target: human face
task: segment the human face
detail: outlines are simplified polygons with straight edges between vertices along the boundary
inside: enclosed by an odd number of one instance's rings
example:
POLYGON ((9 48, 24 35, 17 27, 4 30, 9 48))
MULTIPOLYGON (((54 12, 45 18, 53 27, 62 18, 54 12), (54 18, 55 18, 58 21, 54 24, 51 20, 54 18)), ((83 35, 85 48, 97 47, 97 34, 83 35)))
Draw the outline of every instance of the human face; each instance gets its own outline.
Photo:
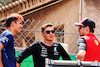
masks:
POLYGON ((85 26, 79 26, 79 29, 78 29, 80 36, 84 36, 86 31, 85 26))
POLYGON ((21 19, 17 19, 15 22, 14 26, 15 30, 16 33, 20 33, 22 28, 23 28, 22 21, 21 19))
POLYGON ((43 33, 42 34, 44 38, 44 40, 49 41, 53 41, 54 36, 55 34, 54 35, 54 31, 53 27, 49 26, 51 27, 47 27, 45 28, 43 33), (50 32, 50 33, 49 34, 49 32, 50 32))

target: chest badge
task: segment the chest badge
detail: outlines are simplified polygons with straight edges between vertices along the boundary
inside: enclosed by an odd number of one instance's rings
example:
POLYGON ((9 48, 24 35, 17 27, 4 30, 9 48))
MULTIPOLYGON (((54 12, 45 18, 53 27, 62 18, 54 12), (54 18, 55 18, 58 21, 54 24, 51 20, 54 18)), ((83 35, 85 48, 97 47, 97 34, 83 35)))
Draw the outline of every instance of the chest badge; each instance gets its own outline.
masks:
POLYGON ((97 40, 94 40, 95 43, 98 47, 99 44, 97 40))
POLYGON ((54 47, 54 55, 58 55, 60 53, 57 51, 57 47, 54 47))

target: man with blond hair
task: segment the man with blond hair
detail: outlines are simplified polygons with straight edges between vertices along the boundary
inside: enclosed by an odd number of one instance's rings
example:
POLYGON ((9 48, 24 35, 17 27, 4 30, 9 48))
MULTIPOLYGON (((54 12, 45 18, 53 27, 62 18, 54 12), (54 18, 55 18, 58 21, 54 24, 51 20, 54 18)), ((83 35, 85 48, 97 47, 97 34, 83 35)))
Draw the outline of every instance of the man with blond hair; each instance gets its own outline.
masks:
POLYGON ((16 34, 21 32, 21 29, 24 27, 22 26, 23 16, 22 15, 15 13, 10 14, 7 18, 6 21, 7 30, 6 28, 5 32, 4 30, 0 36, 0 67, 16 67, 15 51, 14 47, 15 47, 14 41, 14 37, 16 34))
POLYGON ((66 60, 71 60, 68 54, 67 52, 66 54, 66 52, 62 46, 58 43, 53 42, 54 34, 55 36, 55 31, 52 24, 48 23, 46 25, 45 23, 42 27, 41 32, 42 30, 42 35, 44 39, 44 41, 43 42, 39 41, 34 43, 27 48, 18 56, 17 55, 16 61, 17 59, 17 67, 20 67, 20 65, 24 59, 31 55, 33 56, 34 66, 35 67, 45 67, 45 58, 53 59, 54 60, 58 60, 61 55, 63 59, 66 60))

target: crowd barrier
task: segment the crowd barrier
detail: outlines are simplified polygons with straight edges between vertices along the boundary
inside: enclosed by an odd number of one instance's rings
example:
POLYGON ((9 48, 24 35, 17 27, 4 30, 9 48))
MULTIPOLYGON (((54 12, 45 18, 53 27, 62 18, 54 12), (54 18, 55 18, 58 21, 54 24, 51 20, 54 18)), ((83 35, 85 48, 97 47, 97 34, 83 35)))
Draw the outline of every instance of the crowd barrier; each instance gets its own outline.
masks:
POLYGON ((100 67, 100 62, 96 61, 92 62, 86 61, 75 60, 77 61, 64 60, 54 60, 46 58, 45 61, 45 67, 100 67))

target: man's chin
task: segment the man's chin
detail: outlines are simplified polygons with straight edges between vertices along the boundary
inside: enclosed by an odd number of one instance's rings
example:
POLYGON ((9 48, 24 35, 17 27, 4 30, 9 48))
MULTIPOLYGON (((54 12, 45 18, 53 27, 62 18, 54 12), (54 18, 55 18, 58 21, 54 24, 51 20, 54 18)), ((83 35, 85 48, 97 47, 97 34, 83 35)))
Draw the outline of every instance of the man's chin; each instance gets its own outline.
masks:
POLYGON ((49 39, 49 41, 53 41, 53 39, 49 39))
POLYGON ((85 35, 81 35, 79 36, 83 36, 85 35))
POLYGON ((21 33, 21 31, 16 32, 19 33, 21 33))

